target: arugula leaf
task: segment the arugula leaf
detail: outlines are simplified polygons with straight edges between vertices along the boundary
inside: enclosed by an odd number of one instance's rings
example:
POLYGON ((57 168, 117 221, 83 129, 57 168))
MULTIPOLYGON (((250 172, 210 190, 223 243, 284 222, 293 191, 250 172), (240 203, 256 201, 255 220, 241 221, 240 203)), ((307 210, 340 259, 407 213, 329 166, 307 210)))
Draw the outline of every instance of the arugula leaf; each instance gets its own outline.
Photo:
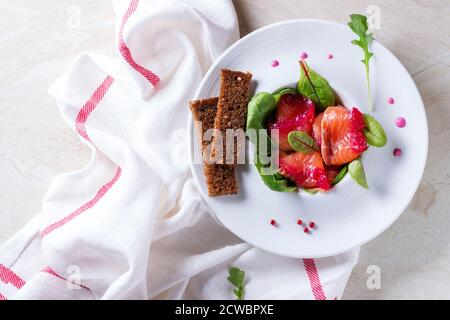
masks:
POLYGON ((326 79, 321 76, 310 68, 306 62, 300 60, 300 78, 297 84, 297 89, 299 93, 313 101, 317 107, 323 111, 329 106, 335 105, 335 95, 333 90, 326 79))
POLYGON ((348 171, 348 165, 345 165, 340 171, 336 177, 332 180, 331 185, 333 186, 340 182, 346 175, 348 171))
POLYGON ((233 293, 234 293, 237 299, 238 300, 242 300, 244 297, 245 292, 244 285, 245 272, 234 266, 229 268, 229 274, 228 278, 227 278, 230 283, 234 285, 233 293))
POLYGON ((281 192, 294 192, 298 189, 291 185, 289 181, 283 177, 275 170, 270 167, 270 164, 262 164, 261 158, 264 156, 269 159, 271 147, 273 143, 271 139, 268 135, 265 126, 267 118, 274 112, 277 106, 277 100, 272 94, 265 92, 260 92, 251 99, 248 106, 247 125, 247 130, 255 130, 256 136, 249 135, 250 140, 256 145, 255 165, 265 185, 269 187, 271 190, 281 192), (266 154, 264 155, 260 149, 263 143, 267 143, 266 154))
POLYGON ((368 189, 368 185, 367 182, 364 168, 362 162, 360 158, 358 158, 349 163, 348 168, 349 173, 353 180, 354 180, 361 186, 366 189, 368 189))
POLYGON ((367 114, 364 114, 364 121, 366 126, 363 130, 363 132, 368 144, 372 146, 379 147, 383 147, 387 142, 387 136, 383 128, 379 122, 373 117, 367 114))
POLYGON ((293 150, 306 154, 310 153, 314 151, 318 151, 319 149, 316 143, 315 144, 315 140, 306 133, 302 131, 291 131, 288 135, 288 142, 290 146, 291 146, 293 150))
POLYGON ((371 90, 369 72, 369 61, 372 57, 373 53, 369 51, 369 46, 373 40, 373 33, 368 33, 367 17, 363 15, 357 14, 350 15, 351 20, 348 24, 352 31, 359 36, 359 40, 353 40, 351 43, 362 48, 364 53, 364 58, 362 62, 365 66, 367 83, 368 87, 368 96, 369 110, 373 110, 373 103, 372 101, 371 90))

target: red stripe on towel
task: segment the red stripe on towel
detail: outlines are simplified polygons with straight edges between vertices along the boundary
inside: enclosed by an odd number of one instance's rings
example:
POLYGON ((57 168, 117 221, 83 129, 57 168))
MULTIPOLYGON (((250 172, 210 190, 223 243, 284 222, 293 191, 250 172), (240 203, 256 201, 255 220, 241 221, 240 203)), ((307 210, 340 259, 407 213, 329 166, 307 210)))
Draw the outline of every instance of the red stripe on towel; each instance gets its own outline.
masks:
POLYGON ((93 207, 99 200, 105 196, 105 195, 112 187, 117 181, 121 174, 121 168, 117 167, 115 174, 111 181, 110 181, 101 187, 93 198, 62 219, 56 222, 41 230, 40 234, 42 238, 50 233, 55 230, 59 228, 78 216, 87 210, 93 207))
POLYGON ((87 287, 73 281, 71 281, 61 276, 53 270, 50 266, 46 266, 40 271, 47 273, 60 279, 71 283, 74 285, 78 286, 87 290, 89 291, 91 290, 87 287))
POLYGON ((0 280, 6 284, 7 284, 11 283, 12 285, 18 289, 19 289, 24 286, 26 282, 19 276, 14 272, 13 271, 2 264, 0 264, 0 280))
POLYGON ((88 100, 83 106, 79 112, 76 118, 75 122, 76 130, 78 134, 90 142, 90 139, 86 131, 86 122, 89 116, 103 98, 111 86, 114 80, 111 76, 107 76, 103 81, 97 88, 92 95, 88 100))
POLYGON ((155 87, 159 84, 160 78, 156 74, 142 66, 137 63, 134 59, 129 48, 126 44, 123 38, 123 30, 125 25, 129 18, 136 10, 139 4, 139 0, 132 0, 124 16, 123 15, 121 26, 119 32, 119 50, 122 56, 127 63, 134 69, 143 76, 155 87))
POLYGON ((3 300, 9 300, 5 297, 7 296, 4 296, 4 295, 0 293, 0 301, 3 300))
POLYGON ((303 258, 303 263, 308 276, 311 288, 313 295, 316 300, 326 300, 326 297, 324 292, 322 286, 318 272, 316 266, 314 259, 309 258, 305 258, 304 260, 303 258))
MULTIPOLYGON (((106 94, 114 81, 114 80, 111 76, 107 76, 90 97, 80 110, 75 121, 75 126, 79 135, 90 141, 89 137, 86 130, 86 122, 89 116, 106 94)), ((121 174, 121 168, 118 166, 113 178, 99 189, 94 197, 62 219, 53 223, 42 230, 41 230, 40 234, 42 238, 53 231, 64 225, 95 205, 111 188, 117 181, 121 174)))

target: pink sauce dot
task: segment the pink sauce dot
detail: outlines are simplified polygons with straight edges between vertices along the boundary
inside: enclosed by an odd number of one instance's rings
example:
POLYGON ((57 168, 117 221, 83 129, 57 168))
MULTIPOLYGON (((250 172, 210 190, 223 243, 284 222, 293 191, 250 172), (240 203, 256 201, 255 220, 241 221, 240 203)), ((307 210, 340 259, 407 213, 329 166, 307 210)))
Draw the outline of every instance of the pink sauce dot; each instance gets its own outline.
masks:
POLYGON ((277 67, 279 65, 279 61, 278 60, 274 60, 271 62, 271 66, 273 67, 277 67))
POLYGON ((395 148, 393 151, 393 155, 396 157, 400 157, 402 153, 402 150, 399 148, 395 148))
POLYGON ((398 119, 397 117, 396 123, 397 127, 402 128, 406 126, 406 122, 405 118, 401 117, 399 117, 398 119))
POLYGON ((393 105, 395 102, 394 98, 390 97, 389 97, 387 101, 389 103, 387 104, 393 105))
POLYGON ((300 59, 303 60, 308 58, 308 54, 306 52, 302 52, 300 55, 300 59))
POLYGON ((333 54, 328 54, 328 59, 330 60, 334 58, 333 54))

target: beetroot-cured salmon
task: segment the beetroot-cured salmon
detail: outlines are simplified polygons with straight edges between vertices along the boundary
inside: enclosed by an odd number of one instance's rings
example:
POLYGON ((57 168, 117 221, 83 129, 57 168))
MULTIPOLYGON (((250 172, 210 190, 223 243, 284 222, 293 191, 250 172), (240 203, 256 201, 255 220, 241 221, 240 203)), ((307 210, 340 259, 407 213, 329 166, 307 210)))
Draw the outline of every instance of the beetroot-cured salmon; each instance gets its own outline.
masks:
POLYGON ((299 95, 291 94, 283 94, 281 97, 276 110, 274 121, 269 123, 269 127, 271 135, 274 140, 278 139, 280 148, 285 151, 292 151, 292 150, 288 142, 288 134, 292 131, 302 131, 309 134, 311 133, 313 121, 314 121, 315 109, 314 103, 309 99, 299 95), (271 130, 278 129, 278 133, 271 130))
POLYGON ((323 113, 320 113, 316 118, 314 121, 313 126, 313 130, 312 128, 313 133, 313 137, 318 145, 321 146, 322 142, 322 139, 321 134, 322 136, 321 124, 323 116, 323 113))
POLYGON ((324 163, 329 166, 334 165, 341 165, 352 161, 360 156, 368 147, 366 139, 363 133, 363 129, 365 126, 363 116, 359 110, 354 107, 351 111, 340 105, 335 107, 328 107, 323 114, 321 122, 321 151, 324 163))
POLYGON ((330 183, 320 152, 315 151, 308 154, 297 152, 286 155, 284 153, 280 153, 280 161, 279 172, 292 180, 299 186, 307 188, 319 188, 325 190, 330 190, 330 183))

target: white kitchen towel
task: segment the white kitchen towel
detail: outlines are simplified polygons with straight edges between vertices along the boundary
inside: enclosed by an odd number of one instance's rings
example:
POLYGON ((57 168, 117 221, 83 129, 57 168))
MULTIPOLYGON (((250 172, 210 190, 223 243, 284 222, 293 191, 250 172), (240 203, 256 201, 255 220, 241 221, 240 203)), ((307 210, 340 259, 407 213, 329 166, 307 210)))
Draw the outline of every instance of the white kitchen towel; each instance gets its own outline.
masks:
POLYGON ((69 71, 51 87, 50 92, 55 98, 65 121, 92 150, 91 162, 84 169, 56 177, 47 192, 39 214, 0 249, 0 299, 233 299, 232 289, 227 280, 228 266, 235 265, 246 271, 246 299, 339 299, 358 256, 359 249, 338 256, 321 259, 290 259, 266 253, 245 243, 220 225, 210 216, 194 184, 187 162, 185 137, 189 102, 206 70, 217 57, 239 37, 236 14, 230 0, 173 0, 158 1, 142 0, 117 0, 113 3, 117 16, 117 57, 113 59, 88 53, 80 55, 72 64, 69 71))

